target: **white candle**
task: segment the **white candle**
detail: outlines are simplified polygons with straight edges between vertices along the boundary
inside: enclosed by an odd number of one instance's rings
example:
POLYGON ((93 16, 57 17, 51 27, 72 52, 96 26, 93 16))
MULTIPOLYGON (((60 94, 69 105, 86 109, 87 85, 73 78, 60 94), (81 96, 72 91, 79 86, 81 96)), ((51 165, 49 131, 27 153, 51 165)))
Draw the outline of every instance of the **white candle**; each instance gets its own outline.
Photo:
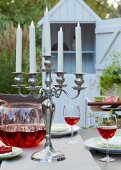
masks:
POLYGON ((58 72, 63 72, 63 33, 62 28, 61 26, 60 31, 58 31, 58 72))
POLYGON ((29 29, 29 38, 30 52, 30 73, 36 73, 36 54, 35 39, 35 27, 33 21, 32 21, 30 26, 29 29))
POLYGON ((20 24, 18 24, 18 27, 16 33, 16 70, 17 74, 19 72, 21 72, 22 62, 22 29, 20 28, 20 24))
POLYGON ((76 36, 75 34, 76 40, 76 73, 82 73, 82 49, 81 34, 81 28, 79 23, 78 22, 76 29, 75 27, 75 32, 76 36))
POLYGON ((51 56, 51 41, 50 26, 50 20, 47 6, 46 9, 46 10, 44 14, 44 28, 43 26, 44 30, 44 55, 47 56, 51 56))

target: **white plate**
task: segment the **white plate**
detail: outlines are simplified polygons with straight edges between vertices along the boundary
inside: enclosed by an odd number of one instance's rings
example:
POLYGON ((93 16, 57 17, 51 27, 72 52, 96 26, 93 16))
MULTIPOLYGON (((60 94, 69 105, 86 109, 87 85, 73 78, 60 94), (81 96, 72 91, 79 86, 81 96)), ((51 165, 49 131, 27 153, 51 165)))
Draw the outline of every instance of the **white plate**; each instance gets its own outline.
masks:
POLYGON ((121 111, 121 107, 113 107, 110 105, 108 106, 102 106, 101 109, 105 111, 109 111, 113 109, 115 111, 121 111))
MULTIPOLYGON (((59 137, 69 135, 71 134, 71 127, 69 125, 61 123, 55 123, 52 125, 51 132, 52 137, 59 137)), ((76 132, 81 128, 78 126, 74 125, 73 128, 74 132, 76 132)))
POLYGON ((17 156, 23 153, 23 149, 16 147, 12 147, 12 152, 7 153, 3 154, 0 154, 0 160, 9 159, 17 156))
MULTIPOLYGON (((105 152, 106 150, 106 144, 104 143, 102 143, 102 141, 101 137, 95 137, 97 138, 92 138, 85 141, 84 144, 87 148, 97 150, 101 152, 105 152), (101 141, 100 142, 100 143, 97 142, 101 141)), ((121 144, 120 146, 121 142, 120 143, 121 139, 121 136, 115 136, 110 140, 112 140, 112 144, 110 142, 109 145, 109 152, 112 154, 121 154, 121 144), (114 143, 114 141, 120 141, 115 145, 113 145, 114 143)))

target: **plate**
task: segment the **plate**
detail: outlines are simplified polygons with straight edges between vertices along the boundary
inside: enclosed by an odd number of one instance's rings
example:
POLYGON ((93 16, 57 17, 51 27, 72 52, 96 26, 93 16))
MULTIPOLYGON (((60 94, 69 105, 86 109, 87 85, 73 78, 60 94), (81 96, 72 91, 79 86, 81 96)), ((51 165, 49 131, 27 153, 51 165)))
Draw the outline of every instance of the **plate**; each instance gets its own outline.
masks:
POLYGON ((121 107, 113 107, 110 105, 108 106, 102 106, 101 109, 105 111, 109 111, 112 110, 117 111, 121 111, 121 107))
POLYGON ((17 156, 23 153, 23 149, 16 147, 12 147, 12 152, 7 153, 3 154, 0 154, 0 160, 9 159, 17 156))
MULTIPOLYGON (((59 137, 69 135, 71 134, 71 127, 69 125, 61 123, 54 123, 53 125, 52 123, 51 133, 52 137, 59 137)), ((73 127, 73 131, 76 132, 80 129, 80 127, 75 125, 73 127)))
MULTIPOLYGON (((97 138, 92 138, 85 141, 84 144, 87 148, 97 150, 101 152, 105 153, 106 149, 106 144, 104 140, 105 139, 103 139, 100 137, 95 137, 97 138)), ((121 136, 114 136, 111 140, 110 138, 109 145, 109 152, 112 154, 121 154, 121 136)))

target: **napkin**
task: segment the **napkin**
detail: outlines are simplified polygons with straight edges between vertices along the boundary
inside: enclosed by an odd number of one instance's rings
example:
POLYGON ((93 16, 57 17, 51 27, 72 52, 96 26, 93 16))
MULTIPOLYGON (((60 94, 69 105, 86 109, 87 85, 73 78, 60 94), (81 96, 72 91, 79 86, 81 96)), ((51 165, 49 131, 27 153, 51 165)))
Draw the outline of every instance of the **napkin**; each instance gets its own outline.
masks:
POLYGON ((53 123, 51 128, 51 132, 62 132, 66 131, 70 129, 70 126, 66 124, 58 123, 53 123))
MULTIPOLYGON (((115 136, 109 140, 108 144, 109 148, 112 148, 116 149, 117 147, 117 149, 120 148, 121 148, 121 136, 115 136)), ((107 146, 107 141, 102 138, 98 137, 100 138, 96 138, 94 142, 95 142, 95 144, 101 147, 102 147, 106 148, 107 146)))

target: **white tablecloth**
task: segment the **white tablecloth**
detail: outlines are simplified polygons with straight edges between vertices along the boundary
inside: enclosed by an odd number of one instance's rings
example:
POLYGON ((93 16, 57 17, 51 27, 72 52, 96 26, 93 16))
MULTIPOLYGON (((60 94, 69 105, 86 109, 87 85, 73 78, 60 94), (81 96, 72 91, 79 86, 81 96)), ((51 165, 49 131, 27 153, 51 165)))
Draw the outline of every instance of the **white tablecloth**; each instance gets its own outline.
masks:
POLYGON ((1 170, 101 170, 94 160, 91 154, 88 150, 83 144, 82 138, 81 138, 79 134, 74 137, 79 141, 79 144, 71 145, 69 145, 65 143, 68 138, 67 137, 59 138, 54 138, 53 137, 52 142, 54 149, 60 151, 64 153, 67 159, 59 162, 43 163, 36 161, 31 160, 31 156, 33 152, 38 151, 42 146, 44 142, 44 140, 41 146, 36 147, 27 149, 24 149, 24 151, 22 155, 8 160, 4 160, 1 165, 1 170))

